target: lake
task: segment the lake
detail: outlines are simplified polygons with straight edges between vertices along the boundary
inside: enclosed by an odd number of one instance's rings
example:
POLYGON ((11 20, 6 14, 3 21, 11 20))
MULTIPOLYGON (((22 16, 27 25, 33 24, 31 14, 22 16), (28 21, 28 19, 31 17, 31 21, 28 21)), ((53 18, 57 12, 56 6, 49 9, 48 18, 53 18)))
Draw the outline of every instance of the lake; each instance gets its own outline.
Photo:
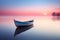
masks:
POLYGON ((0 16, 0 40, 60 40, 60 17, 56 17, 42 16, 0 16), (18 21, 26 21, 34 19, 32 20, 34 20, 33 25, 34 26, 25 27, 21 28, 17 28, 14 23, 14 19, 18 21))

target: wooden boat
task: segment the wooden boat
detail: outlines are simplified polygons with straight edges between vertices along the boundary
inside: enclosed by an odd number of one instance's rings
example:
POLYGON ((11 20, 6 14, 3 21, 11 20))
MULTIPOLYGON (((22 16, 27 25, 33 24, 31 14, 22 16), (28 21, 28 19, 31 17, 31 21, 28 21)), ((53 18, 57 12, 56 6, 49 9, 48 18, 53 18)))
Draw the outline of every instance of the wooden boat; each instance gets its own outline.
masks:
POLYGON ((23 22, 14 20, 14 22, 17 27, 20 26, 29 26, 33 24, 33 20, 23 22))

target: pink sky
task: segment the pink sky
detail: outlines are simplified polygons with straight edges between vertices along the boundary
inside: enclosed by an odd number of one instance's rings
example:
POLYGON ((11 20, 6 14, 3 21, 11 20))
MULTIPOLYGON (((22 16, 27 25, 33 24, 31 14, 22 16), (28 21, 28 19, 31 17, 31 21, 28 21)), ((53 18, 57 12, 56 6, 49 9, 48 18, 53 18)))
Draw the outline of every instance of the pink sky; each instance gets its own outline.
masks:
POLYGON ((18 9, 19 8, 15 9, 8 9, 0 10, 0 15, 1 15, 5 16, 3 15, 7 16, 5 15, 10 16, 40 16, 47 15, 51 15, 52 12, 60 12, 60 9, 55 8, 57 9, 49 9, 45 8, 47 9, 43 8, 44 9, 40 8, 26 8, 22 9, 24 8, 18 9))
POLYGON ((43 15, 47 16, 45 15, 51 15, 52 12, 60 12, 60 0, 1 0, 0 11, 0 16, 3 16, 1 15, 6 16, 19 16, 17 15, 22 16, 45 16, 43 15))

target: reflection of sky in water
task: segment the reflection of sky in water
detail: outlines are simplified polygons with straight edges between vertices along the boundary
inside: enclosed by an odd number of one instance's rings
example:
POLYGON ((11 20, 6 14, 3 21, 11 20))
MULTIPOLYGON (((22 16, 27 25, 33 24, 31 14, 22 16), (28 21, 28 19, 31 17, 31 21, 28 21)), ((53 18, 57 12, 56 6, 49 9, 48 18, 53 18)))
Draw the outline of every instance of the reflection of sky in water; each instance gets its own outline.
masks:
POLYGON ((9 40, 9 39, 13 40, 14 38, 14 33, 16 29, 16 27, 14 23, 14 19, 18 20, 19 22, 20 20, 23 21, 34 19, 34 27, 20 34, 15 37, 16 40, 18 39, 25 40, 26 39, 27 40, 31 40, 29 39, 33 40, 36 39, 34 40, 41 39, 60 39, 60 21, 56 20, 57 19, 52 20, 52 17, 37 17, 39 16, 35 17, 26 17, 22 16, 24 17, 20 16, 22 17, 18 16, 20 17, 13 16, 15 17, 10 16, 12 17, 7 16, 9 17, 6 16, 6 17, 1 16, 3 17, 0 17, 0 36, 1 34, 0 39, 5 38, 3 39, 8 39, 9 40), (54 22, 54 20, 55 20, 55 21, 54 22))

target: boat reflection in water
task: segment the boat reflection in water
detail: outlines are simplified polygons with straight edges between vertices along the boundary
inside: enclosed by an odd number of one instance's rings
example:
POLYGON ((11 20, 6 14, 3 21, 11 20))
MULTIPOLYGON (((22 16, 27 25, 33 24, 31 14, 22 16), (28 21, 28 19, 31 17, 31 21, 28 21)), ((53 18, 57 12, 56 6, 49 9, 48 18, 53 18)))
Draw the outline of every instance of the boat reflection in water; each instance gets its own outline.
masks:
POLYGON ((52 19, 54 21, 60 21, 60 16, 53 16, 52 19))
POLYGON ((16 28, 14 35, 14 37, 17 35, 30 29, 33 27, 33 23, 32 25, 26 26, 20 26, 16 28))

